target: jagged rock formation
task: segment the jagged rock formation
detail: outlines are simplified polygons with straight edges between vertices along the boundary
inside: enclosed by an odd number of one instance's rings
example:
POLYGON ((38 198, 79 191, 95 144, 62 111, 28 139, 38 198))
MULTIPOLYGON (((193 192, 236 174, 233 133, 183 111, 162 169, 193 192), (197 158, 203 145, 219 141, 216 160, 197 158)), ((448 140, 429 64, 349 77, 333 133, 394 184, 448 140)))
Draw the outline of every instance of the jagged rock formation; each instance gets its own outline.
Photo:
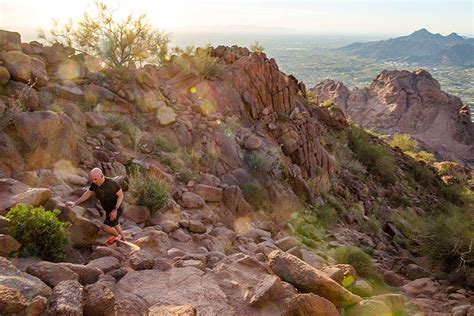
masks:
MULTIPOLYGON (((169 64, 159 67, 150 65, 121 72, 102 68, 94 59, 58 45, 47 47, 35 42, 22 44, 19 34, 0 30, 0 109, 9 116, 0 130, 0 214, 4 214, 19 202, 60 210, 59 220, 70 221, 70 248, 65 262, 53 263, 30 258, 14 260, 0 259, 0 312, 29 314, 142 315, 338 315, 344 307, 347 313, 399 312, 405 308, 407 297, 400 294, 373 295, 370 287, 350 266, 332 265, 332 259, 305 247, 284 228, 288 217, 302 206, 302 201, 323 203, 309 186, 317 186, 323 191, 331 175, 341 177, 344 182, 333 189, 358 203, 365 220, 364 208, 377 200, 371 197, 397 194, 398 187, 382 188, 377 184, 367 187, 340 171, 321 136, 323 131, 343 131, 349 126, 342 111, 308 105, 303 84, 281 72, 274 60, 238 47, 218 47, 210 52, 216 72, 203 73, 194 56, 173 57, 169 64), (97 228, 101 219, 93 200, 71 209, 63 205, 66 200, 76 199, 84 192, 90 168, 98 166, 128 189, 127 167, 139 165, 148 176, 160 178, 171 187, 171 195, 163 209, 153 209, 141 205, 129 191, 125 193, 126 210, 120 221, 129 239, 108 247, 102 246, 107 236, 97 228), (275 212, 266 214, 253 212, 256 207, 241 188, 250 183, 262 185, 275 212), (156 136, 173 141, 180 149, 162 143, 157 150, 156 136), (200 177, 187 177, 188 169, 196 165, 200 177), (348 275, 354 284, 345 289, 348 275)), ((340 225, 331 232, 332 243, 356 244, 374 248, 382 275, 390 285, 403 286, 428 311, 449 311, 452 307, 466 303, 471 292, 440 284, 430 279, 411 284, 406 277, 416 275, 422 269, 408 253, 398 258, 398 247, 389 243, 391 236, 383 233, 377 243, 367 234, 340 225), (439 296, 426 298, 426 289, 419 290, 418 284, 427 284, 439 292, 439 296), (406 261, 413 265, 404 270, 406 261)), ((8 256, 19 247, 10 235, 0 235, 0 241, 6 244, 1 254, 8 256)), ((11 223, 0 215, 0 233, 8 233, 11 223)))
POLYGON ((399 133, 410 134, 421 145, 429 151, 435 153, 443 159, 457 161, 474 167, 474 123, 470 122, 469 108, 463 104, 459 98, 442 91, 438 82, 426 70, 418 70, 412 73, 407 71, 388 71, 384 70, 367 88, 350 90, 341 83, 328 80, 319 83, 312 89, 324 99, 330 100, 340 107, 355 122, 365 127, 378 131, 383 134, 392 134, 399 133))

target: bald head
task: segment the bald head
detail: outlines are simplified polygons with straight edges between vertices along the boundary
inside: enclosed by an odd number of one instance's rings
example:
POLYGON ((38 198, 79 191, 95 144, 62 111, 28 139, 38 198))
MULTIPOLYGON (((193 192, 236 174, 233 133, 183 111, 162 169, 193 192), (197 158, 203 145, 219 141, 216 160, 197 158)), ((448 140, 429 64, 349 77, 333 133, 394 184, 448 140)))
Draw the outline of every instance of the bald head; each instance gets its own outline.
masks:
POLYGON ((104 182, 105 178, 104 178, 102 170, 99 168, 95 168, 90 171, 90 177, 91 181, 97 185, 101 185, 104 182))
POLYGON ((101 169, 99 168, 93 168, 90 172, 90 176, 102 176, 103 174, 101 169))

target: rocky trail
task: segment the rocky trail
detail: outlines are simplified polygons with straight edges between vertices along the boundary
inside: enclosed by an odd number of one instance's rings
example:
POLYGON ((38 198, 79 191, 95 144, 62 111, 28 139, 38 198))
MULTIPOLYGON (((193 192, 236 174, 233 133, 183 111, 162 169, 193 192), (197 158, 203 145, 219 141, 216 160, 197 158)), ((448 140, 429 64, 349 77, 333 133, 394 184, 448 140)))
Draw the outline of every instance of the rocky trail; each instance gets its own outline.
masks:
MULTIPOLYGON (((474 315, 474 275, 465 274, 463 284, 443 280, 425 257, 407 247, 410 222, 402 215, 421 216, 443 201, 429 185, 416 184, 416 191, 407 191, 402 182, 385 184, 354 160, 346 142, 336 138, 350 127, 343 111, 336 107, 322 107, 309 101, 304 84, 280 71, 275 60, 239 47, 219 47, 211 49, 208 56, 216 69, 203 74, 194 56, 176 56, 164 67, 148 65, 119 72, 102 68, 94 58, 59 45, 45 46, 36 42, 22 43, 19 33, 0 31, 0 106, 4 125, 0 127, 0 314, 5 315, 356 315, 474 315), (17 257, 22 245, 11 236, 12 224, 5 214, 20 203, 59 211, 58 219, 71 222, 66 258, 61 262, 49 262, 36 257, 17 257), (128 239, 106 247, 107 235, 100 230, 101 217, 94 199, 70 209, 65 201, 77 200, 88 187, 88 170, 99 166, 106 176, 115 178, 125 191, 125 209, 120 222, 128 239), (170 189, 164 206, 153 208, 138 198, 134 170, 139 170, 145 178, 158 179, 170 189), (366 275, 349 264, 337 264, 332 251, 348 244, 371 252, 375 273, 366 275), (337 210, 338 217, 324 230, 309 219, 329 208, 337 210), (372 218, 377 218, 375 230, 366 229, 372 218), (414 204, 402 206, 400 195, 414 204)), ((472 180, 472 172, 459 164, 452 177, 463 183, 472 180)), ((398 177, 402 175, 407 159, 399 150, 390 149, 400 167, 398 177)))

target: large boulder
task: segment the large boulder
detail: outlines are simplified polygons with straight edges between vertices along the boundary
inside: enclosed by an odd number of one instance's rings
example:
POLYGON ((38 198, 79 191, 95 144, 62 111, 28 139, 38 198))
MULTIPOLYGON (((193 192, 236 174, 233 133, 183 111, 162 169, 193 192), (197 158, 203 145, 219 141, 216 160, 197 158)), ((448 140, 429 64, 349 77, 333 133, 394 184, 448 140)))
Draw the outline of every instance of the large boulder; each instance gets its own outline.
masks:
POLYGON ((218 202, 222 200, 222 189, 217 187, 207 185, 203 184, 197 184, 195 187, 194 192, 200 196, 207 202, 218 202))
POLYGON ((21 311, 23 311, 27 303, 25 298, 17 289, 11 288, 1 285, 0 286, 0 313, 7 315, 13 315, 20 314, 21 311))
POLYGON ((84 289, 84 315, 109 315, 113 314, 114 307, 115 301, 115 296, 112 290, 105 285, 96 283, 96 284, 87 285, 84 289))
POLYGON ((31 301, 34 297, 38 296, 49 297, 51 293, 51 288, 38 278, 26 273, 19 270, 8 260, 0 256, 0 286, 4 286, 10 288, 18 290, 28 301, 31 301))
POLYGON ((94 283, 98 281, 100 275, 103 273, 101 269, 94 267, 87 266, 79 264, 75 264, 66 262, 61 262, 56 264, 71 270, 76 273, 79 277, 79 282, 83 285, 93 284, 94 283))
POLYGON ((346 309, 346 314, 344 315, 351 316, 361 316, 359 315, 369 316, 392 315, 392 312, 388 306, 382 301, 369 299, 362 301, 355 305, 351 307, 346 309))
POLYGON ((77 164, 80 157, 78 149, 79 139, 80 136, 76 131, 73 123, 70 117, 64 113, 58 113, 50 111, 36 111, 34 112, 24 112, 20 113, 15 116, 15 125, 19 138, 26 147, 26 154, 24 155, 27 169, 51 168, 58 160, 67 160, 77 164))
POLYGON ((8 70, 10 74, 15 80, 27 83, 36 83, 37 85, 42 87, 47 85, 49 81, 44 62, 38 59, 29 56, 20 51, 11 51, 2 53, 2 58, 5 66, 8 70))
POLYGON ((14 141, 8 135, 4 133, 0 133, 0 152, 2 153, 0 156, 0 174, 4 173, 3 174, 9 177, 24 170, 25 165, 24 160, 22 156, 18 150, 14 141))
POLYGON ((77 281, 75 280, 61 281, 54 289, 48 301, 48 315, 61 316, 59 315, 82 316, 83 314, 83 286, 77 281))
POLYGON ((110 257, 103 257, 91 260, 87 265, 88 267, 92 267, 101 269, 104 273, 112 270, 120 268, 120 263, 118 259, 114 257, 108 256, 110 257))
POLYGON ((1 244, 0 252, 0 256, 7 257, 13 252, 20 250, 21 244, 12 237, 9 235, 0 234, 0 246, 1 244))
POLYGON ((141 206, 129 204, 125 204, 123 213, 123 217, 131 220, 135 222, 136 223, 141 223, 145 222, 150 218, 151 214, 150 210, 145 206, 141 206))
POLYGON ((21 193, 14 195, 7 196, 7 198, 0 202, 0 215, 6 214, 9 209, 20 203, 31 206, 36 207, 43 205, 52 195, 52 190, 45 188, 30 188, 25 191, 21 193))
POLYGON ((79 278, 78 274, 66 267, 61 265, 50 262, 45 261, 41 261, 28 266, 26 271, 30 274, 37 277, 47 284, 51 287, 54 287, 58 284, 63 281, 70 280, 78 280, 79 278))
POLYGON ((204 206, 205 204, 204 199, 200 196, 194 193, 190 192, 184 192, 181 197, 186 208, 200 208, 204 206))
POLYGON ((269 267, 283 280, 290 283, 302 292, 310 292, 323 297, 329 300, 338 307, 346 307, 356 304, 362 300, 359 296, 354 295, 333 280, 328 277, 322 272, 318 270, 296 257, 292 255, 279 250, 275 250, 269 254, 269 267))
POLYGON ((19 33, 17 32, 11 32, 4 30, 0 30, 0 51, 2 51, 21 50, 21 37, 19 33))
POLYGON ((138 296, 145 300, 148 306, 157 304, 178 306, 185 305, 193 306, 196 310, 198 314, 207 315, 224 315, 233 314, 232 308, 227 302, 227 297, 211 276, 198 269, 190 267, 172 269, 164 272, 156 270, 150 270, 134 271, 130 272, 119 281, 116 285, 116 289, 117 301, 130 296, 138 296))
POLYGON ((310 293, 305 294, 298 294, 293 297, 288 305, 288 309, 285 314, 285 316, 338 316, 340 315, 333 303, 324 298, 317 295, 310 293))
POLYGON ((152 255, 146 251, 144 250, 139 250, 132 252, 130 255, 130 264, 134 270, 140 270, 153 269, 154 265, 154 259, 152 255))

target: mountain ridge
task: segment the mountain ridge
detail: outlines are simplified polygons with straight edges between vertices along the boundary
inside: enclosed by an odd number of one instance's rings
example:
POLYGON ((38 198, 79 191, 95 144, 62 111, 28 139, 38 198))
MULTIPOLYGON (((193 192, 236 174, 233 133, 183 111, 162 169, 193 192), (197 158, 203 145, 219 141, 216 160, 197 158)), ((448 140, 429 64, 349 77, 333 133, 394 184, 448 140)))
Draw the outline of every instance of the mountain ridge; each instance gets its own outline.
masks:
POLYGON ((408 35, 384 40, 364 43, 359 42, 348 45, 337 50, 354 55, 382 60, 413 63, 427 66, 436 65, 463 67, 474 67, 474 38, 463 37, 454 32, 446 36, 439 34, 434 34, 423 28, 408 35), (461 55, 455 53, 459 51, 459 44, 464 47, 461 55), (452 56, 456 54, 456 59, 452 56))

